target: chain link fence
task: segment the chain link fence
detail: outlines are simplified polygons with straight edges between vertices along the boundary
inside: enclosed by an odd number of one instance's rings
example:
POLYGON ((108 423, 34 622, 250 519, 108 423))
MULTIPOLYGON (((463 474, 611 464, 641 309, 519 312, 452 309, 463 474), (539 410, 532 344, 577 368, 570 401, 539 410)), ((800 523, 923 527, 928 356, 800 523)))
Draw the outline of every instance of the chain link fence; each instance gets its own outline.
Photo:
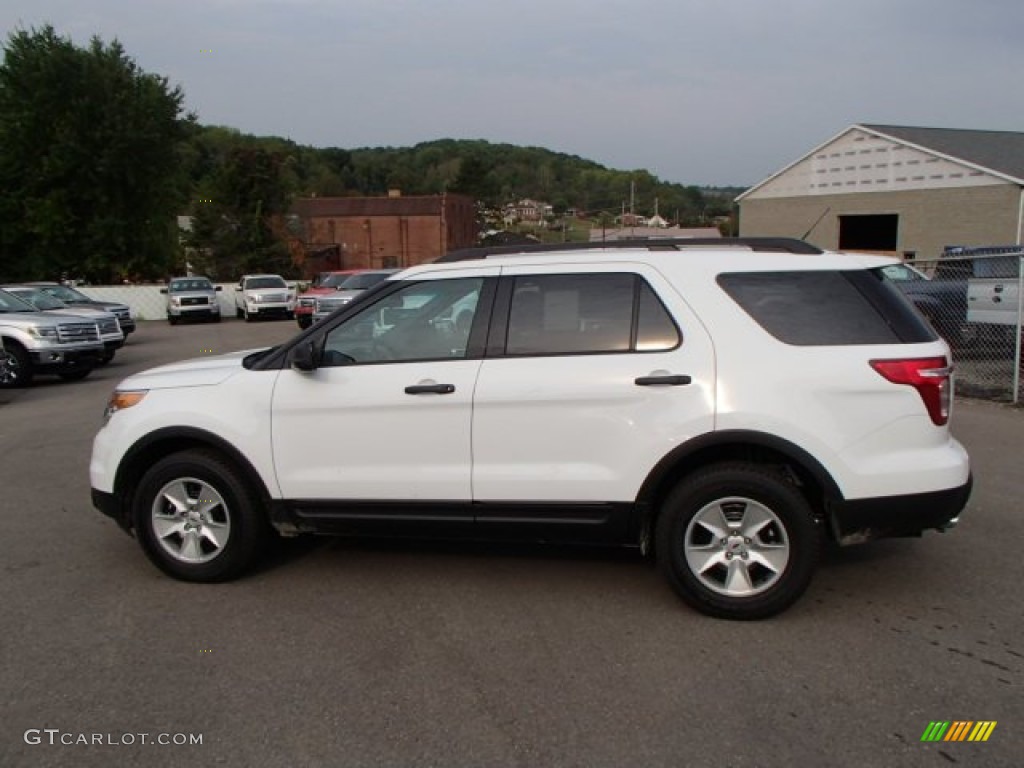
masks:
POLYGON ((896 270, 901 276, 897 283, 951 346, 956 370, 956 391, 961 395, 1017 403, 1021 398, 1021 333, 1024 296, 1024 251, 1020 246, 979 248, 950 248, 937 260, 914 260, 908 264, 917 270, 896 270))

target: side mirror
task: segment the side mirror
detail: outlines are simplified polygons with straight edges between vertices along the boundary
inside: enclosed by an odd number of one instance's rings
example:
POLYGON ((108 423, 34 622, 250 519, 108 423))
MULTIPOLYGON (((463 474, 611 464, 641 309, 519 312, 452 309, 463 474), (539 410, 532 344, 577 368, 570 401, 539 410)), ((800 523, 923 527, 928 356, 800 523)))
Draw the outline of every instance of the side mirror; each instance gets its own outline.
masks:
POLYGON ((159 289, 161 294, 167 294, 168 292, 167 288, 161 288, 159 289))
POLYGON ((220 291, 222 290, 222 286, 218 285, 216 285, 214 289, 216 291, 220 291))
POLYGON ((320 365, 321 353, 318 347, 318 342, 314 340, 308 340, 299 344, 290 350, 288 360, 291 367, 298 370, 305 371, 312 371, 317 369, 320 365))

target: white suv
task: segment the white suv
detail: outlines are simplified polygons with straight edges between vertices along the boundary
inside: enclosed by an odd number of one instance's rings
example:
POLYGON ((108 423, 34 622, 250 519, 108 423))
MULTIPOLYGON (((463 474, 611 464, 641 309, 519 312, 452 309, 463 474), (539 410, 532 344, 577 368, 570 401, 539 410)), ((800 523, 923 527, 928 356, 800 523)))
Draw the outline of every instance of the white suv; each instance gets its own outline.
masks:
POLYGON ((237 576, 255 562, 271 532, 465 537, 623 545, 653 551, 669 583, 688 604, 715 616, 744 619, 771 616, 795 602, 811 581, 823 536, 845 544, 882 536, 909 536, 954 525, 970 494, 969 457, 948 430, 952 384, 949 348, 884 275, 885 257, 822 252, 800 241, 750 239, 730 241, 657 241, 566 249, 464 252, 401 273, 361 295, 342 311, 277 348, 171 365, 133 376, 116 387, 94 445, 90 471, 94 505, 135 533, 152 562, 176 578, 211 582, 237 576))

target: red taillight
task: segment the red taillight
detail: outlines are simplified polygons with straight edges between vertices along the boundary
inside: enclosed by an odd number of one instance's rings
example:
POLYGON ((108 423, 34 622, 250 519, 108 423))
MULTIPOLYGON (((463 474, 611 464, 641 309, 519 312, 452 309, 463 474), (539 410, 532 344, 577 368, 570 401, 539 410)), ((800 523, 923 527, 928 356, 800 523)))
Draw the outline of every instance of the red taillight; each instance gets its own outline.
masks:
POLYGON ((951 397, 951 379, 952 369, 945 356, 924 358, 885 360, 871 360, 870 365, 885 378, 894 383, 913 386, 920 394, 933 423, 941 426, 948 422, 951 397))

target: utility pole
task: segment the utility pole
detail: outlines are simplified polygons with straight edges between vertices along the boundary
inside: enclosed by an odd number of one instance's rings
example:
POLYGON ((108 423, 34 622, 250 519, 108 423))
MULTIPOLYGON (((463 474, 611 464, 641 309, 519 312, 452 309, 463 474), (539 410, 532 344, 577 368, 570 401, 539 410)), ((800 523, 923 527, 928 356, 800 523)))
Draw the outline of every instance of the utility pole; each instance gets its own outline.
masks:
POLYGON ((635 181, 631 178, 630 195, 630 201, 629 205, 630 211, 630 233, 631 237, 635 234, 634 230, 635 226, 635 181))

